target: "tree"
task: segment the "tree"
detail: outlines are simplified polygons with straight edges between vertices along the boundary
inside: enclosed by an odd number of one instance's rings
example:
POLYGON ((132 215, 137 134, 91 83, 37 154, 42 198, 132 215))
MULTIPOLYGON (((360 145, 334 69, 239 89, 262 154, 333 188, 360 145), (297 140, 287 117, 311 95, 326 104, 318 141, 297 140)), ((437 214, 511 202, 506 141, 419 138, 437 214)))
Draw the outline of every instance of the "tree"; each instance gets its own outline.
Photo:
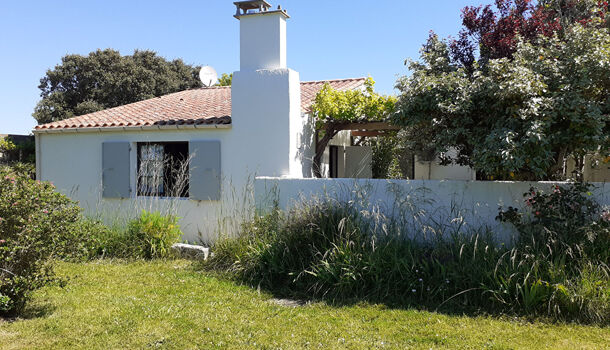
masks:
POLYGON ((356 123, 383 122, 388 120, 393 110, 396 102, 396 98, 392 96, 383 96, 374 92, 374 86, 375 82, 370 77, 364 82, 365 90, 336 90, 326 83, 316 96, 311 108, 313 114, 315 119, 315 128, 324 136, 316 144, 316 152, 313 161, 314 175, 321 178, 321 161, 323 153, 328 143, 339 131, 343 130, 351 124, 356 123))
POLYGON ((557 33, 562 34, 564 29, 576 23, 585 25, 594 23, 599 27, 605 27, 610 28, 610 16, 608 16, 608 2, 593 0, 541 0, 537 5, 531 0, 495 0, 496 10, 490 5, 476 7, 472 6, 466 7, 462 10, 463 28, 456 39, 450 41, 451 58, 453 62, 461 65, 471 71, 475 60, 482 66, 491 59, 504 58, 511 58, 516 49, 519 40, 535 42, 540 35, 550 37, 557 33), (593 21, 594 17, 599 20, 593 21), (478 60, 476 56, 478 51, 478 60))
POLYGON ((229 74, 225 73, 222 73, 221 77, 218 80, 218 85, 221 86, 231 86, 232 83, 233 73, 229 74))
MULTIPOLYGON (((491 178, 532 180, 553 179, 560 175, 568 156, 581 161, 585 154, 592 152, 608 153, 610 146, 610 35, 604 26, 577 23, 552 36, 538 35, 534 41, 519 37, 512 58, 489 59, 484 69, 477 62, 473 62, 472 71, 451 61, 448 43, 433 34, 423 48, 420 62, 409 62, 414 75, 400 79, 397 86, 402 93, 399 99, 399 112, 394 115, 394 122, 412 130, 413 143, 431 144, 444 162, 471 166, 484 175, 491 178), (457 155, 449 158, 446 152, 455 148, 457 155)), ((593 18, 589 23, 600 24, 601 18, 593 18)))
POLYGON ((72 117, 171 93, 201 86, 198 76, 198 68, 187 64, 180 59, 169 61, 152 51, 134 51, 133 55, 123 56, 116 50, 106 49, 93 52, 86 56, 78 55, 67 55, 62 58, 62 62, 47 73, 40 81, 41 99, 36 106, 33 116, 40 124, 61 120, 72 117))

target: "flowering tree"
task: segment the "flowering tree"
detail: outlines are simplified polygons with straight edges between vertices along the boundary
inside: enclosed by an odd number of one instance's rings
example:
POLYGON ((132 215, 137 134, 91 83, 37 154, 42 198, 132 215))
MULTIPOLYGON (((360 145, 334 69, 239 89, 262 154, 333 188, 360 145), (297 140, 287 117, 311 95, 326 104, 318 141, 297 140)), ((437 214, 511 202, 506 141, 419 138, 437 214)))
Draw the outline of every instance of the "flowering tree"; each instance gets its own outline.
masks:
POLYGON ((399 111, 394 117, 394 122, 412 130, 412 142, 431 145, 440 155, 443 162, 471 166, 488 177, 525 180, 550 179, 560 176, 566 159, 571 156, 581 161, 585 154, 592 152, 610 153, 610 35, 599 18, 593 18, 586 24, 577 23, 563 29, 562 35, 539 35, 534 39, 518 38, 511 58, 492 58, 482 66, 474 62, 471 70, 451 60, 450 44, 432 34, 422 51, 421 62, 410 62, 412 76, 401 78, 396 86, 403 92, 398 100, 399 111), (455 149, 458 153, 453 158, 445 155, 449 149, 455 149))
POLYGON ((608 14, 608 1, 588 0, 541 0, 537 4, 530 0, 495 0, 495 9, 491 5, 466 7, 462 10, 463 28, 458 37, 450 42, 451 60, 471 70, 476 60, 481 66, 491 59, 504 58, 511 58, 516 49, 519 40, 535 42, 540 35, 550 37, 558 33, 562 34, 564 29, 576 23, 610 28, 610 18, 608 14), (475 59, 478 50, 479 60, 475 59))

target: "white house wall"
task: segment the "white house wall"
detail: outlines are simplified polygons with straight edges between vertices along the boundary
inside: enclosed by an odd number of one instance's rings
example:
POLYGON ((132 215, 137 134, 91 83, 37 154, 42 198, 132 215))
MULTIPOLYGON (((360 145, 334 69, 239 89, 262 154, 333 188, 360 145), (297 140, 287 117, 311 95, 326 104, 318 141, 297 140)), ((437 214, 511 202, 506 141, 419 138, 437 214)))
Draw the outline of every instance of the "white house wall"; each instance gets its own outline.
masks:
MULTIPOLYGON (((434 161, 422 161, 415 157, 414 168, 414 179, 419 180, 476 180, 476 171, 468 166, 463 166, 455 164, 445 165, 441 165, 439 159, 435 159, 434 161)), ((454 157, 458 153, 453 149, 448 152, 450 156, 454 157)))
POLYGON ((237 130, 227 129, 199 130, 103 132, 37 134, 37 141, 39 152, 39 179, 53 182, 59 191, 76 200, 89 216, 101 218, 109 224, 124 224, 126 220, 137 217, 142 209, 155 210, 171 210, 180 217, 180 224, 186 240, 207 242, 214 239, 220 230, 229 233, 245 218, 252 207, 252 203, 247 197, 251 192, 246 191, 259 168, 256 163, 258 159, 274 157, 273 151, 266 155, 263 151, 272 146, 262 137, 257 147, 252 147, 253 139, 245 137, 237 130), (141 142, 153 142, 190 141, 195 140, 218 140, 221 144, 221 166, 222 178, 221 201, 198 201, 187 199, 154 199, 135 196, 137 165, 136 143, 141 142), (110 199, 101 197, 102 181, 102 143, 108 141, 127 141, 131 143, 131 161, 130 178, 133 198, 125 199, 110 199))
POLYGON ((323 177, 329 177, 329 146, 339 146, 346 147, 351 146, 351 131, 347 130, 343 130, 336 133, 338 134, 329 141, 328 145, 324 151, 321 162, 321 169, 322 169, 321 173, 323 177))

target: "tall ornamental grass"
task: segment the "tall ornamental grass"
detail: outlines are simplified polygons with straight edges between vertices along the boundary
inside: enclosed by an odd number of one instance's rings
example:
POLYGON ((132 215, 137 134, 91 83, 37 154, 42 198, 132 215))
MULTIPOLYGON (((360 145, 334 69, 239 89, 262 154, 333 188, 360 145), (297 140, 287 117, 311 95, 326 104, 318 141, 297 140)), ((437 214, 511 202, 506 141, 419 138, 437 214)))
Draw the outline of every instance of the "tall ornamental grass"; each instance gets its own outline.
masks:
MULTIPOLYGON (((513 222, 520 235, 509 247, 497 242, 489 229, 472 230, 460 225, 431 224, 422 232, 405 233, 401 220, 385 217, 381 211, 364 209, 360 200, 339 201, 327 196, 305 200, 287 212, 276 209, 244 225, 239 236, 220 240, 213 248, 214 256, 205 264, 206 268, 227 272, 232 276, 253 286, 264 288, 284 297, 323 299, 335 303, 350 303, 362 300, 402 307, 422 307, 435 310, 488 312, 538 316, 559 320, 574 320, 604 324, 610 321, 610 283, 608 265, 608 253, 610 248, 609 217, 592 200, 585 186, 571 185, 548 194, 534 189, 525 199, 544 202, 540 196, 546 196, 548 204, 564 206, 554 218, 546 218, 558 208, 545 211, 535 205, 523 211, 511 208, 500 214, 498 219, 513 222)), ((414 206, 409 206, 411 215, 418 212, 414 206)))

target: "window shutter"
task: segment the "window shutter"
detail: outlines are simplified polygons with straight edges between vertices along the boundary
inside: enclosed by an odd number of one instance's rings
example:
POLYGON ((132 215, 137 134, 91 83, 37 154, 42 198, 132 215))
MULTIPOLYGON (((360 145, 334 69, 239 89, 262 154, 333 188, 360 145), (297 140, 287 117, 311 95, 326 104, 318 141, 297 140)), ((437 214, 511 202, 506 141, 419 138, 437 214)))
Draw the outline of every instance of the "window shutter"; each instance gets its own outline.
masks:
POLYGON ((103 198, 130 198, 130 142, 104 142, 102 145, 102 172, 103 198))
POLYGON ((220 200, 221 186, 221 157, 220 141, 191 141, 189 144, 189 151, 191 159, 190 164, 189 195, 191 199, 200 200, 220 200))

